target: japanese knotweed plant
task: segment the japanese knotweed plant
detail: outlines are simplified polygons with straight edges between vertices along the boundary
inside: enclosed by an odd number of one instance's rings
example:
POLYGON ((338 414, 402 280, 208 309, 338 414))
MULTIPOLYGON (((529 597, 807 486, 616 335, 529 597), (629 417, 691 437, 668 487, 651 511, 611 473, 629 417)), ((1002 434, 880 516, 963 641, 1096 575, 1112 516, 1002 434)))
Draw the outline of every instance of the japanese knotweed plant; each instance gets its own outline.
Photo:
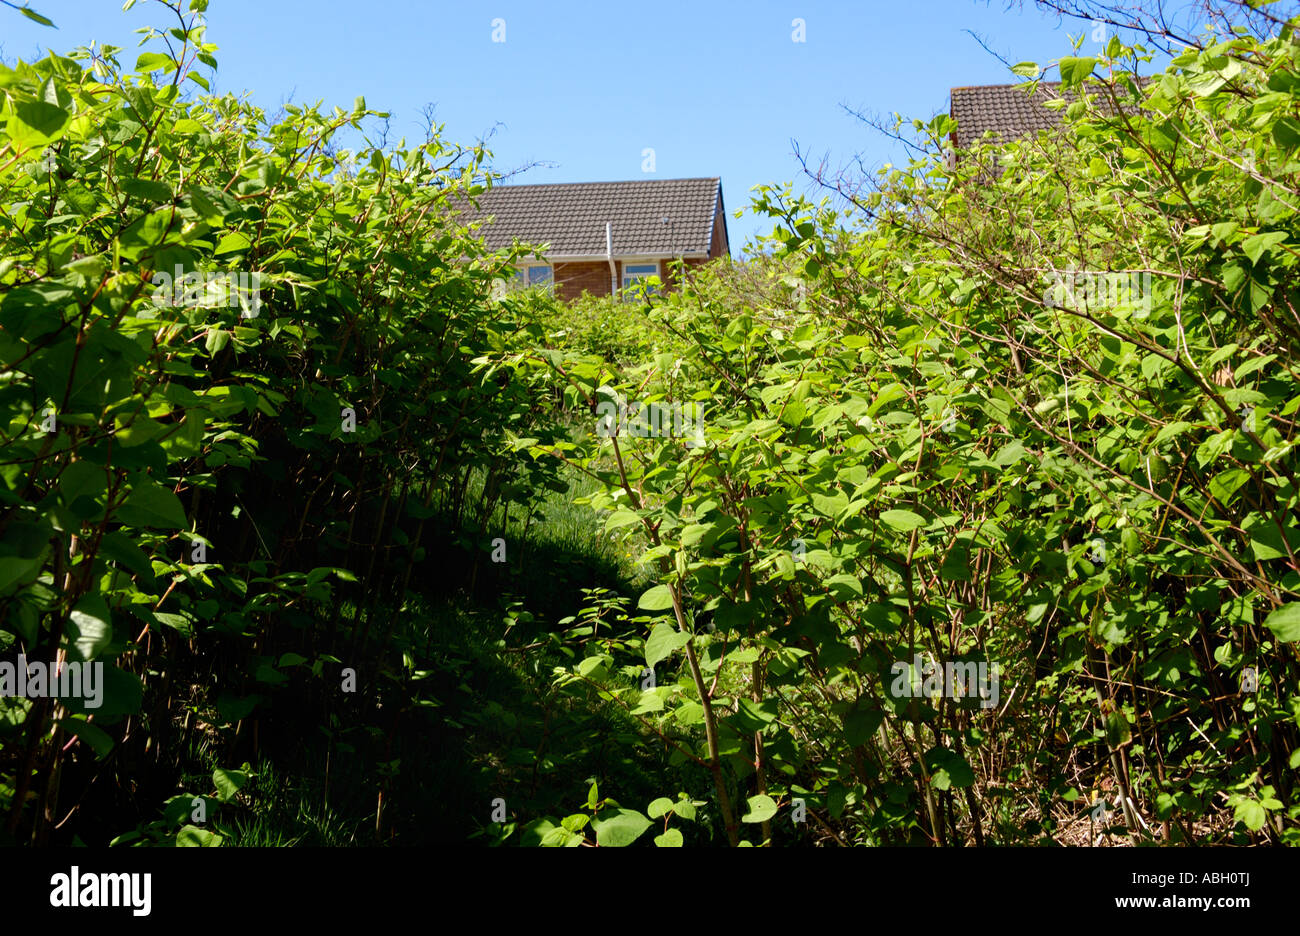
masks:
MULTIPOLYGON (((351 110, 288 106, 274 119, 243 98, 206 94, 215 46, 205 40, 201 3, 169 4, 176 21, 126 68, 121 50, 106 45, 0 68, 0 646, 33 658, 105 664, 104 699, 92 712, 78 698, 0 698, 0 821, 8 837, 43 843, 114 758, 131 765, 183 746, 197 710, 218 730, 220 749, 257 736, 257 715, 285 684, 319 712, 330 710, 350 676, 366 706, 388 693, 420 695, 401 660, 414 651, 400 611, 425 552, 435 505, 488 519, 554 481, 547 467, 514 458, 504 440, 509 431, 551 439, 524 387, 476 370, 473 359, 501 347, 516 328, 509 307, 490 302, 491 284, 514 254, 492 255, 461 221, 458 209, 484 189, 483 152, 430 139, 381 149, 366 142, 365 120, 381 117, 359 98, 351 110), (342 133, 363 144, 355 151, 340 147, 342 133), (60 780, 71 763, 76 782, 60 780)), ((392 726, 379 730, 378 752, 392 744, 392 726)))

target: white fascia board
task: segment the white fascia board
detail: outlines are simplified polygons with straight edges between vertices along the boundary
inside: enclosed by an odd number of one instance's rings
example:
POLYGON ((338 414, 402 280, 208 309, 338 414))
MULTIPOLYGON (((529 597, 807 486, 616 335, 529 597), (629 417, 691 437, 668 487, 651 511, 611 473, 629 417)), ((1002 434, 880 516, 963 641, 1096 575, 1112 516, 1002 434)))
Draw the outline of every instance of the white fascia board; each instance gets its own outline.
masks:
MULTIPOLYGON (((615 254, 613 259, 623 261, 646 261, 668 259, 679 257, 692 258, 707 258, 708 251, 689 251, 676 253, 668 252, 629 254, 615 254)), ((582 255, 553 255, 548 255, 545 262, 552 263, 579 262, 605 262, 609 259, 604 254, 582 255)))

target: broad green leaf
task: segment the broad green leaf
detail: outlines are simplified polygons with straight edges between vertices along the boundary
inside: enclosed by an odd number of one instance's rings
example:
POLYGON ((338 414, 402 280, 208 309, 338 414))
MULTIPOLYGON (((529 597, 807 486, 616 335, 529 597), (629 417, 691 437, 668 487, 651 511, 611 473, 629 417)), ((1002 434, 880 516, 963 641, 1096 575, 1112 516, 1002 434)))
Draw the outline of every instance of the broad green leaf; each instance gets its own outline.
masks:
POLYGON ((647 815, 652 819, 656 819, 660 818, 673 810, 674 804, 672 800, 666 797, 660 797, 651 802, 647 808, 647 815))
POLYGON ((656 585, 641 595, 637 606, 642 610, 655 611, 664 610, 673 607, 672 593, 668 585, 656 585))
POLYGON ((597 844, 603 847, 623 847, 631 844, 651 827, 651 821, 638 811, 619 808, 611 808, 600 811, 592 822, 592 827, 596 830, 597 844))
POLYGON ((218 793, 219 800, 224 803, 230 801, 246 783, 249 775, 244 771, 218 768, 213 773, 213 781, 218 793))
POLYGON ((1096 59, 1089 57, 1064 57, 1059 60, 1059 68, 1063 86, 1068 87, 1080 83, 1091 75, 1096 64, 1096 59))
POLYGON ((75 649, 75 654, 69 655, 83 661, 91 661, 106 647, 111 643, 113 631, 110 621, 111 617, 108 605, 99 594, 91 594, 83 597, 70 614, 67 626, 67 637, 75 649))
POLYGON ((0 595, 33 582, 39 574, 44 562, 43 557, 26 558, 10 556, 0 557, 0 595))
POLYGON ((625 509, 620 509, 613 512, 607 519, 605 525, 605 530, 608 532, 639 522, 640 518, 635 512, 625 509))
POLYGON ((682 833, 678 829, 670 828, 653 839, 657 847, 682 847, 684 841, 682 833))
POLYGON ((174 493, 148 478, 137 476, 126 500, 115 512, 116 519, 130 526, 170 529, 182 529, 188 526, 183 506, 174 493))
POLYGON ((1130 743, 1132 739, 1129 721, 1122 711, 1113 711, 1106 717, 1106 735, 1109 746, 1113 749, 1118 749, 1130 743))
POLYGON ((4 129, 19 149, 43 148, 62 137, 70 119, 70 114, 58 105, 45 101, 24 101, 16 104, 4 129))
POLYGON ((1270 613, 1264 622, 1265 626, 1272 630, 1277 639, 1283 642, 1290 643, 1300 641, 1300 602, 1292 602, 1270 613))
POLYGON ((57 724, 66 731, 75 736, 88 745, 98 757, 103 758, 110 753, 115 743, 111 736, 94 724, 77 717, 66 717, 58 720, 57 724))
POLYGON ((138 56, 135 68, 137 72, 145 73, 160 70, 173 71, 176 67, 176 61, 166 54, 153 52, 144 52, 138 56))
POLYGON ((1252 832, 1260 830, 1267 821, 1267 812, 1259 801, 1252 798, 1244 798, 1237 803, 1234 812, 1235 821, 1241 822, 1252 832))
POLYGON ((769 796, 760 794, 748 798, 747 803, 748 809, 741 821, 747 823, 760 823, 768 820, 775 816, 778 810, 777 804, 769 796))
POLYGON ((177 847, 219 847, 223 840, 223 836, 217 833, 206 830, 191 824, 187 824, 177 833, 176 842, 177 847))
POLYGON ((645 644, 645 658, 647 666, 653 668, 659 662, 687 644, 690 639, 690 635, 680 632, 673 625, 666 623, 659 623, 653 627, 650 635, 645 644))
POLYGON ((237 231, 232 231, 227 233, 222 237, 213 254, 219 256, 226 253, 243 251, 251 247, 251 242, 247 236, 237 231))
POLYGON ((917 528, 925 526, 927 522, 924 517, 914 512, 903 509, 894 509, 881 512, 879 516, 880 520, 893 529, 902 532, 908 532, 917 528))

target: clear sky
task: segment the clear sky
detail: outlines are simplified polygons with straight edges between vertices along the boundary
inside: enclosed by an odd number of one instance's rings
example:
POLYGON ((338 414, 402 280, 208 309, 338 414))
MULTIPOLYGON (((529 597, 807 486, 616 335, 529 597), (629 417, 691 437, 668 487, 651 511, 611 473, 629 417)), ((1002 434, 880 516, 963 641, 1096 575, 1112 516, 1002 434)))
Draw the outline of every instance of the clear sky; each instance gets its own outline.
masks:
MULTIPOLYGON (((208 39, 220 45, 216 91, 247 91, 271 113, 288 99, 349 107, 360 93, 371 107, 392 112, 391 137, 422 138, 423 110, 431 102, 448 138, 469 143, 489 133, 497 170, 543 163, 515 177, 517 182, 567 182, 647 178, 645 149, 653 149, 655 177, 721 176, 728 213, 747 206, 752 185, 793 181, 805 191, 793 144, 840 167, 859 154, 870 167, 903 154, 844 110, 927 118, 947 109, 950 87, 1019 81, 965 30, 971 30, 1006 60, 1048 62, 1070 53, 1069 35, 1085 36, 1085 52, 1098 50, 1087 24, 1043 13, 1031 2, 1009 6, 1004 0, 669 0, 658 3, 568 0, 466 0, 210 0, 208 39)), ((93 39, 133 49, 140 25, 171 26, 166 9, 148 0, 124 14, 120 0, 28 0, 59 27, 45 28, 0 5, 0 55, 5 61, 70 50, 93 39)), ((754 232, 770 226, 747 213, 743 219, 728 218, 734 254, 754 232)))

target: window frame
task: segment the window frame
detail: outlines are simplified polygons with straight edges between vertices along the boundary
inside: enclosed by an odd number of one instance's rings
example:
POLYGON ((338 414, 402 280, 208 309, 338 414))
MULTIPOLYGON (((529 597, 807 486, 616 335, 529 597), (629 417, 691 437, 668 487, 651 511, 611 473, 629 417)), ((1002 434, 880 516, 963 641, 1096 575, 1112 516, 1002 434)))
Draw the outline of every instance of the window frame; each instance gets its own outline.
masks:
POLYGON ((633 261, 625 260, 621 262, 620 285, 620 294, 626 295, 629 290, 633 290, 640 281, 652 277, 656 277, 663 281, 662 266, 661 261, 655 260, 633 261), (650 272, 631 272, 632 267, 648 268, 650 272))
POLYGON ((516 265, 507 285, 511 291, 521 290, 538 287, 543 287, 550 291, 554 290, 554 264, 533 262, 516 265), (534 280, 534 273, 538 270, 545 270, 545 278, 534 280))

